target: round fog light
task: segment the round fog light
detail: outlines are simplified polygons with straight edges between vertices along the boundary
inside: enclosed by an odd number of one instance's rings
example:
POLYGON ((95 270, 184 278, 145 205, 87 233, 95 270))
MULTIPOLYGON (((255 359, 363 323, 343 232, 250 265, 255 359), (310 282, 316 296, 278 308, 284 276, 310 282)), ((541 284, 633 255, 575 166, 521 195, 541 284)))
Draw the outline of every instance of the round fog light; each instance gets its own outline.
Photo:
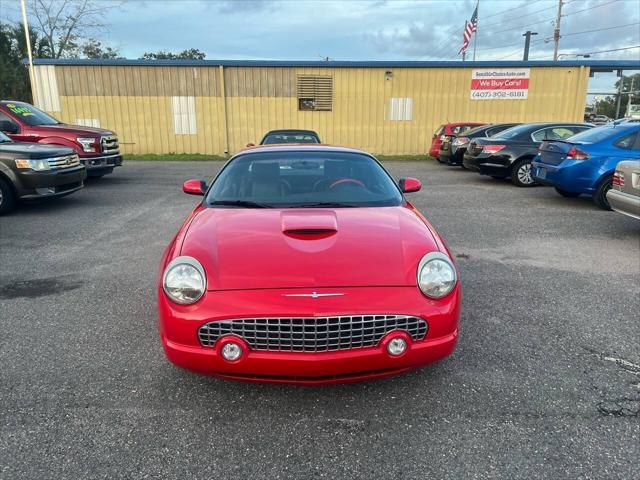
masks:
POLYGON ((221 350, 221 354, 225 360, 230 361, 234 361, 239 359, 243 353, 242 347, 238 344, 234 342, 229 342, 224 345, 221 350))
POLYGON ((390 355, 397 356, 402 355, 406 350, 407 346, 407 342, 402 338, 393 338, 387 345, 387 350, 390 355))

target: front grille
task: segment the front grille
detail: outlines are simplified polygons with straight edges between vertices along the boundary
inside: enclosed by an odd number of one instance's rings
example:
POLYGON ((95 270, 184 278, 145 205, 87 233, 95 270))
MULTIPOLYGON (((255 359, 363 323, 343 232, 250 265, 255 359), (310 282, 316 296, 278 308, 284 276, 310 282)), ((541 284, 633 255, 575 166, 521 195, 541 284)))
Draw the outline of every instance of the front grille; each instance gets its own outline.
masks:
POLYGON ((75 167, 80 164, 79 158, 76 154, 68 155, 67 156, 57 157, 46 159, 50 169, 57 169, 75 167))
POLYGON ((118 140, 116 136, 103 136, 101 139, 101 145, 102 153, 107 154, 119 154, 119 145, 118 140))
POLYGON ((198 336, 201 344, 206 347, 213 347, 218 339, 227 334, 234 334, 243 338, 252 349, 260 350, 310 352, 318 352, 351 349, 375 346, 386 333, 395 330, 406 331, 414 341, 423 340, 427 331, 427 323, 419 317, 400 315, 369 314, 363 315, 326 317, 276 318, 248 318, 213 321, 199 327, 198 336))

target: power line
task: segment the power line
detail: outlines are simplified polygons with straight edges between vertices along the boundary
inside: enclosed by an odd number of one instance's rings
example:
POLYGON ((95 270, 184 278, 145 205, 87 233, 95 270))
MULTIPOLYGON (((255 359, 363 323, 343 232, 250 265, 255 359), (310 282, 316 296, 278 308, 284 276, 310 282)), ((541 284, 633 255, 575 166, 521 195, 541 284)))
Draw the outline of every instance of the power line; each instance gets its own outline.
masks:
POLYGON ((621 1, 619 0, 611 0, 610 2, 598 4, 584 9, 566 13, 562 15, 563 17, 579 13, 597 8, 621 1))
POLYGON ((511 11, 520 9, 524 7, 533 5, 537 3, 541 3, 539 2, 543 0, 536 0, 532 2, 527 1, 515 7, 513 7, 509 9, 503 10, 495 14, 490 15, 483 17, 480 18, 482 19, 492 18, 494 17, 511 11))
POLYGON ((562 37, 577 35, 585 34, 586 33, 590 33, 608 30, 619 28, 624 28, 626 27, 640 25, 640 22, 635 22, 633 23, 632 23, 603 28, 584 31, 564 34, 563 33, 562 37))
POLYGON ((587 55, 592 55, 596 54, 613 52, 627 50, 633 49, 640 48, 640 44, 635 46, 631 46, 620 48, 601 51, 591 52, 587 52, 583 54, 580 54, 580 56, 587 55))
MULTIPOLYGON (((524 15, 520 15, 519 14, 518 19, 524 18, 541 12, 556 8, 556 6, 551 6, 553 7, 547 7, 524 15)), ((489 26, 499 25, 505 22, 495 22, 487 25, 483 25, 484 28, 491 27, 489 26)))

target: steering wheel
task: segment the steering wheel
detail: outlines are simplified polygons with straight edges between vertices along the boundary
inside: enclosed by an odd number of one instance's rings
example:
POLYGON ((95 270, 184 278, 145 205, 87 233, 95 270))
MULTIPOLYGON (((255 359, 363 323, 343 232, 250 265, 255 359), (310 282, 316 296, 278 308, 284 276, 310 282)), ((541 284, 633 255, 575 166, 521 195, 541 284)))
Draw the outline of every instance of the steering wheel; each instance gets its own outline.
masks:
POLYGON ((328 189, 332 189, 339 185, 344 184, 353 184, 358 186, 362 188, 366 188, 366 187, 363 182, 360 181, 355 179, 349 178, 342 178, 337 180, 336 180, 332 183, 329 185, 328 189))

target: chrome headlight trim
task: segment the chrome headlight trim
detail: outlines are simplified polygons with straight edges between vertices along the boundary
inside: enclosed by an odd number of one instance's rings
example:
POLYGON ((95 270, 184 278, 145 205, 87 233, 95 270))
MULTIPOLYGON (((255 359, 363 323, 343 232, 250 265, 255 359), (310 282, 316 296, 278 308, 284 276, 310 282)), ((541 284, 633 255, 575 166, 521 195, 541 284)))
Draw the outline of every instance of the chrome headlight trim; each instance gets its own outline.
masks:
POLYGON ((440 252, 431 252, 423 256, 423 257, 419 263, 416 274, 417 274, 417 284, 422 293, 427 297, 433 299, 440 299, 445 297, 453 291, 458 281, 456 269, 450 257, 440 252), (421 282, 421 274, 424 267, 429 263, 436 260, 441 261, 447 264, 451 270, 453 278, 450 288, 445 292, 439 295, 434 295, 430 294, 425 291, 426 287, 421 282))
POLYGON ((162 283, 163 290, 167 296, 172 302, 183 305, 190 305, 195 303, 200 300, 206 291, 207 283, 206 274, 204 269, 200 263, 195 258, 188 256, 179 256, 172 260, 167 266, 163 274, 162 283), (195 269, 201 278, 201 287, 197 296, 189 299, 190 300, 182 300, 173 296, 167 284, 167 279, 172 270, 181 265, 186 265, 195 269))

